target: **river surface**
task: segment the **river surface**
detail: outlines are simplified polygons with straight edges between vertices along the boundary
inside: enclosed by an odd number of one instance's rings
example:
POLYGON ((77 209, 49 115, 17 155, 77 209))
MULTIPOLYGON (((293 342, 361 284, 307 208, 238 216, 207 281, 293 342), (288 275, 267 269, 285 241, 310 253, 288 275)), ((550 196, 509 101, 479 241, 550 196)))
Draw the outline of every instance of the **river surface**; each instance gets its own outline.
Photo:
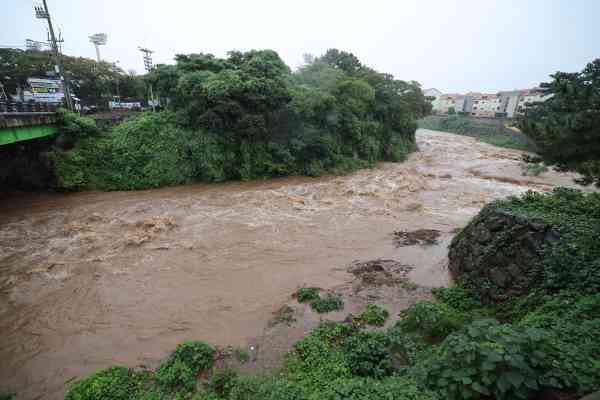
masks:
POLYGON ((467 137, 419 129, 417 136, 420 151, 401 164, 387 163, 346 176, 315 178, 287 178, 248 183, 198 184, 135 192, 59 194, 25 194, 2 199, 0 212, 0 390, 16 391, 19 399, 61 399, 68 384, 100 368, 120 363, 128 366, 153 365, 184 339, 197 339, 220 345, 243 345, 262 334, 274 310, 287 302, 294 290, 303 285, 333 288, 349 280, 345 267, 354 260, 395 259, 414 266, 409 278, 423 287, 446 285, 449 281, 446 265, 446 247, 456 229, 461 227, 489 201, 530 190, 549 191, 556 185, 573 186, 572 175, 549 171, 537 177, 524 176, 519 151, 498 148, 467 137), (396 248, 391 239, 393 230, 437 229, 442 233, 441 245, 428 248, 417 246, 396 248))

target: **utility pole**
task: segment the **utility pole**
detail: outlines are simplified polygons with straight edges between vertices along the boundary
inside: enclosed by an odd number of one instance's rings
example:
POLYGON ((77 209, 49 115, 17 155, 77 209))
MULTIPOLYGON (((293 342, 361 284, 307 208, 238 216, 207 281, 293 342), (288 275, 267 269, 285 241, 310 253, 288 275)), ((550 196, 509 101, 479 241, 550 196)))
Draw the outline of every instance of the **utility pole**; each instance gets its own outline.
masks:
POLYGON ((37 19, 47 19, 51 42, 51 48, 56 60, 56 67, 59 78, 62 81, 63 85, 66 103, 67 108, 71 111, 73 110, 73 105, 70 90, 68 77, 65 75, 64 66, 56 37, 53 28, 50 14, 48 9, 46 0, 43 0, 43 7, 35 5, 34 8, 37 19))
MULTIPOLYGON (((143 58, 144 62, 144 66, 147 72, 150 72, 153 66, 152 63, 152 59, 151 55, 153 51, 146 48, 138 47, 139 50, 144 54, 143 58)), ((152 109, 154 113, 155 110, 155 104, 153 94, 153 90, 151 82, 149 88, 150 92, 150 96, 152 104, 152 109)))

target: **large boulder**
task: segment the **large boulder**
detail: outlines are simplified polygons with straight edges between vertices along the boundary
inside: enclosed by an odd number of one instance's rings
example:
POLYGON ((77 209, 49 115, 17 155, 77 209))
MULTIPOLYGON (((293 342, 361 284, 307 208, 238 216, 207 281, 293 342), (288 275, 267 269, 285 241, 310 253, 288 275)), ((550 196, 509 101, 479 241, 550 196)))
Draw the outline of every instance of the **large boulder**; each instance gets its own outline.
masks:
POLYGON ((600 207, 600 196, 596 194, 586 194, 572 190, 561 188, 548 195, 530 192, 519 198, 514 197, 488 204, 452 241, 449 251, 449 269, 454 279, 460 280, 480 295, 484 302, 498 302, 539 289, 552 292, 567 289, 590 291, 597 290, 600 284, 600 212, 596 208, 600 207))

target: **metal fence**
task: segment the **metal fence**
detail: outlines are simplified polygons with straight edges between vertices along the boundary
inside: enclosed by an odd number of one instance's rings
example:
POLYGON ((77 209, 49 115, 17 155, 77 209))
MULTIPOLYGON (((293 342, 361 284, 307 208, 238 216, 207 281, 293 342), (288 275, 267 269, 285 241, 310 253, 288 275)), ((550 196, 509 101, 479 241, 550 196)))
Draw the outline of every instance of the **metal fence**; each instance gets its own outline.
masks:
POLYGON ((36 103, 10 102, 0 101, 0 113, 53 113, 57 111, 58 105, 46 103, 36 103))

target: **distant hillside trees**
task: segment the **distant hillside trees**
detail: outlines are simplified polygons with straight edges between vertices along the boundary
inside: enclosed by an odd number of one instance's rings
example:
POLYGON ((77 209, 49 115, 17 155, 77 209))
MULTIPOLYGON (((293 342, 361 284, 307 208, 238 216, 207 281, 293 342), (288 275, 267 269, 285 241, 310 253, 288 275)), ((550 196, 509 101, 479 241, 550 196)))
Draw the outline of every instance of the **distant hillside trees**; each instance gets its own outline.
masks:
MULTIPOLYGON (((78 57, 63 56, 65 70, 71 82, 72 90, 75 96, 81 99, 84 105, 94 105, 102 108, 107 107, 107 102, 119 93, 122 99, 143 100, 146 96, 146 84, 142 77, 127 73, 114 64, 78 57)), ((54 71, 55 60, 50 52, 42 51, 25 51, 18 49, 0 49, 0 81, 5 87, 7 94, 15 94, 18 87, 25 87, 27 79, 31 77, 46 77, 49 71, 54 71)))
POLYGON ((584 183, 593 183, 600 184, 600 58, 590 63, 580 72, 570 73, 558 72, 552 76, 552 82, 541 84, 547 94, 553 94, 551 98, 526 109, 524 117, 520 120, 520 127, 524 133, 534 140, 545 162, 555 164, 564 169, 577 171, 584 176, 584 183))

